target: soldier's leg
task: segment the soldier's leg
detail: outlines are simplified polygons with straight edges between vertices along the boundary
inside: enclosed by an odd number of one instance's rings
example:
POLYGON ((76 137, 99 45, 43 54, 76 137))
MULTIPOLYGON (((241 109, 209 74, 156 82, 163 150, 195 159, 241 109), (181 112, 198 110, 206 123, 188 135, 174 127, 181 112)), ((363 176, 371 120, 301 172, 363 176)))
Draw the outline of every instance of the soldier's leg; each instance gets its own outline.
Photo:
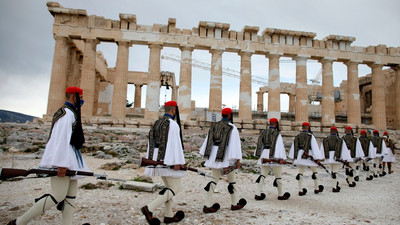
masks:
POLYGON ((160 191, 158 196, 157 198, 147 205, 149 211, 151 212, 155 210, 156 208, 172 199, 175 194, 175 192, 173 189, 169 188, 168 187, 168 181, 166 177, 162 177, 162 178, 165 188, 160 191))
POLYGON ((62 212, 63 225, 70 225, 72 224, 73 214, 73 210, 74 212, 76 198, 77 192, 77 188, 78 184, 77 180, 71 180, 69 185, 69 189, 68 190, 67 195, 64 200, 62 204, 62 206, 58 207, 62 212))
POLYGON ((369 161, 365 161, 364 163, 366 168, 367 174, 366 180, 371 180, 373 179, 373 175, 372 175, 370 163, 369 161))
MULTIPOLYGON (((172 211, 173 202, 173 198, 170 198, 165 204, 165 213, 164 222, 167 223, 177 222, 181 221, 184 217, 185 216, 183 211, 179 211, 174 215, 172 211)), ((175 194, 176 194, 181 191, 181 178, 171 177, 166 177, 167 188, 169 188, 175 192, 175 194)))
POLYGON ((261 200, 265 199, 266 196, 264 192, 263 194, 263 191, 265 183, 265 179, 268 174, 270 167, 268 166, 261 166, 260 169, 261 169, 261 173, 259 177, 258 177, 256 181, 257 185, 257 194, 255 195, 255 199, 257 200, 261 200))
POLYGON ((386 175, 385 168, 385 162, 382 161, 382 158, 378 158, 379 172, 379 176, 381 176, 381 177, 386 175))
POLYGON ((303 176, 305 168, 306 167, 302 165, 298 165, 298 169, 299 173, 296 176, 296 180, 298 180, 298 185, 299 195, 301 196, 306 194, 307 193, 307 189, 303 188, 303 176))
POLYGON ((354 181, 355 176, 356 172, 355 172, 356 170, 354 169, 356 165, 354 162, 351 162, 349 163, 350 167, 346 168, 346 170, 347 180, 350 187, 353 187, 357 184, 354 181))
POLYGON ((372 172, 374 177, 377 178, 378 176, 378 169, 379 171, 378 164, 378 158, 374 158, 372 161, 373 166, 372 164, 373 169, 372 172))
POLYGON ((70 177, 51 177, 52 195, 48 194, 44 195, 40 198, 35 200, 36 202, 27 212, 17 219, 17 224, 21 225, 25 225, 31 220, 35 218, 60 202, 66 197, 69 187, 70 177))
POLYGON ((286 200, 290 197, 290 193, 287 192, 283 193, 282 186, 282 179, 281 181, 282 175, 282 166, 274 166, 276 167, 272 167, 272 168, 275 178, 273 185, 276 187, 277 187, 278 193, 278 200, 286 200))
POLYGON ((318 174, 318 170, 317 166, 311 166, 310 168, 312 172, 312 178, 314 182, 314 193, 317 194, 323 191, 324 190, 324 186, 323 185, 319 185, 318 174))
POLYGON ((244 207, 247 203, 247 202, 245 199, 241 198, 238 203, 237 198, 236 179, 236 173, 235 171, 231 171, 227 176, 229 184, 228 185, 228 192, 230 193, 231 201, 231 210, 238 210, 244 207))
POLYGON ((340 189, 339 185, 338 178, 338 173, 340 166, 340 164, 331 164, 331 170, 333 181, 333 186, 332 191, 335 192, 340 192, 341 187, 340 189))
POLYGON ((392 168, 392 162, 388 162, 387 165, 388 163, 388 172, 389 174, 393 173, 392 168))

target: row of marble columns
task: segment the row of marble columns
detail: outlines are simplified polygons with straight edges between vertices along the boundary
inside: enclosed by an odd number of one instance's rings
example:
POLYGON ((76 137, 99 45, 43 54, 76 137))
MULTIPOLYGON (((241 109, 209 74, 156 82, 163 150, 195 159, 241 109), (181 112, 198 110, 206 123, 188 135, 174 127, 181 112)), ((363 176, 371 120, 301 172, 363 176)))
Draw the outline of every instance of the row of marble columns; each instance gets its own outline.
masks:
MULTIPOLYGON (((64 91, 67 84, 69 65, 70 50, 69 39, 65 37, 55 37, 56 42, 55 46, 47 112, 48 116, 53 114, 64 101, 65 97, 64 91)), ((129 49, 131 42, 124 41, 117 41, 118 47, 111 117, 121 119, 126 117, 126 104, 128 73, 129 49)), ((82 109, 82 116, 89 117, 95 115, 94 108, 96 92, 96 73, 95 69, 96 59, 96 45, 100 42, 95 39, 84 39, 85 43, 82 66, 80 87, 84 90, 85 105, 82 109)), ((150 52, 146 99, 145 119, 157 119, 159 115, 160 85, 160 64, 162 43, 149 43, 150 52)), ((195 48, 189 44, 180 46, 181 54, 181 59, 178 102, 182 120, 187 121, 191 120, 192 53, 195 48)), ((299 55, 293 58, 296 62, 296 88, 295 97, 290 95, 289 111, 295 109, 295 121, 300 122, 308 121, 307 71, 306 65, 310 56, 299 55)), ((373 123, 377 128, 386 129, 385 95, 383 73, 381 64, 371 64, 372 72, 372 100, 373 104, 372 111, 373 123)), ((241 51, 239 54, 241 58, 239 108, 239 118, 245 120, 252 120, 251 97, 251 60, 252 52, 241 51)), ((335 124, 333 78, 332 65, 335 59, 329 58, 320 59, 322 66, 322 124, 335 124)), ((352 61, 345 62, 348 68, 347 105, 348 124, 361 124, 360 98, 358 78, 358 64, 362 62, 352 61)), ((222 55, 225 49, 211 49, 212 59, 209 96, 209 112, 217 112, 221 110, 222 102, 222 55)), ((280 118, 280 79, 279 64, 280 54, 268 54, 269 62, 269 84, 268 107, 268 117, 280 118)), ((135 108, 141 107, 141 85, 135 85, 135 108)), ((400 69, 396 68, 396 74, 397 96, 400 96, 400 69)), ((396 113, 397 123, 400 130, 400 108, 396 113)), ((396 97, 396 104, 400 107, 400 97, 396 97)), ((257 104, 259 108, 262 103, 259 97, 257 104)))

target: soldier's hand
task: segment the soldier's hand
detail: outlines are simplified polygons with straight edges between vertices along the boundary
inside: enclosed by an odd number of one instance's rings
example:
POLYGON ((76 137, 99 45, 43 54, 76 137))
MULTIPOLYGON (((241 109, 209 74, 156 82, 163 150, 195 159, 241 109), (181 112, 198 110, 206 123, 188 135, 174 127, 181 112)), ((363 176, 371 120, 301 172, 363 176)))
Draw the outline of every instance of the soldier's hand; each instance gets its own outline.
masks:
POLYGON ((319 164, 320 164, 320 160, 316 160, 316 163, 319 164))
POLYGON ((282 159, 280 159, 279 162, 279 164, 284 164, 286 162, 282 159))
POLYGON ((65 177, 66 175, 67 168, 63 167, 58 167, 57 174, 58 177, 65 177))
POLYGON ((178 164, 180 165, 174 165, 174 168, 172 169, 176 170, 180 170, 180 169, 182 165, 178 164))

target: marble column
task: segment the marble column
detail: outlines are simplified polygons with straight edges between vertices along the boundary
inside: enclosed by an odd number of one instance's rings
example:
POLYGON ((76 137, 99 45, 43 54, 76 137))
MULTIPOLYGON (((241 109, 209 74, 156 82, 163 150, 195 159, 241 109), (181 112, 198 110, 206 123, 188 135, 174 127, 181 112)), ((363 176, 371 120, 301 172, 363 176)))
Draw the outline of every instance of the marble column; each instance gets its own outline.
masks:
POLYGON ((276 118, 279 120, 281 119, 280 102, 280 80, 279 61, 280 55, 275 54, 271 54, 267 56, 269 59, 269 66, 268 95, 268 119, 272 118, 276 118))
POLYGON ((181 62, 180 67, 179 96, 178 103, 179 107, 180 119, 183 121, 190 121, 191 117, 191 94, 192 72, 192 53, 194 49, 194 46, 181 46, 181 62))
POLYGON ((85 42, 83 61, 81 79, 81 88, 83 89, 83 93, 85 104, 82 108, 82 116, 87 117, 92 117, 94 114, 95 92, 96 72, 95 73, 96 55, 96 47, 99 42, 95 39, 86 39, 85 42))
POLYGON ((145 119, 154 120, 159 119, 160 84, 160 73, 161 75, 160 66, 160 56, 162 47, 161 43, 150 43, 149 46, 150 50, 149 63, 149 71, 147 87, 146 98, 145 119))
POLYGON ((321 121, 322 125, 327 125, 332 126, 335 122, 335 111, 334 113, 335 108, 334 95, 333 76, 333 72, 332 68, 333 60, 331 59, 326 59, 326 58, 319 61, 322 63, 322 99, 321 103, 322 107, 322 119, 321 121))
POLYGON ((263 113, 264 107, 264 103, 263 105, 264 99, 264 92, 260 91, 258 92, 257 93, 257 112, 259 113, 263 113))
POLYGON ((295 112, 295 97, 297 97, 293 94, 288 94, 289 98, 289 107, 288 111, 292 113, 295 112))
POLYGON ((381 130, 385 130, 386 128, 386 115, 385 92, 385 88, 384 84, 385 78, 382 69, 383 65, 381 64, 371 64, 369 65, 372 70, 372 121, 376 128, 381 130))
POLYGON ((295 122, 299 122, 300 123, 304 122, 308 122, 308 106, 309 102, 307 92, 307 68, 306 70, 307 63, 307 59, 310 57, 298 56, 294 58, 296 62, 296 92, 295 113, 295 122))
POLYGON ((112 106, 112 110, 111 117, 117 119, 122 119, 126 118, 126 106, 128 78, 129 53, 129 48, 132 44, 130 42, 121 41, 117 42, 118 48, 116 65, 113 96, 112 106))
POLYGON ((177 97, 178 89, 180 88, 176 87, 171 87, 172 89, 171 97, 171 101, 177 101, 177 97))
POLYGON ((139 109, 141 108, 141 99, 142 85, 140 84, 135 84, 135 89, 134 104, 134 108, 139 109))
POLYGON ((209 111, 212 112, 219 112, 221 111, 222 103, 222 57, 223 51, 219 49, 213 49, 209 51, 212 55, 211 70, 210 81, 209 102, 209 111))
POLYGON ((395 70, 395 79, 396 97, 396 104, 395 102, 396 108, 396 129, 399 130, 400 130, 400 66, 397 66, 395 70))
POLYGON ((48 99, 47 110, 46 114, 52 116, 57 110, 60 107, 64 104, 65 100, 65 91, 67 83, 68 72, 69 62, 69 53, 70 55, 69 46, 69 39, 65 37, 55 36, 55 46, 54 51, 52 68, 50 84, 48 99))
POLYGON ((241 66, 240 85, 239 106, 239 113, 238 117, 241 119, 246 120, 251 120, 252 118, 251 101, 251 59, 252 53, 250 52, 240 52, 239 54, 241 57, 241 66))
POLYGON ((358 71, 358 62, 350 61, 349 61, 344 64, 347 66, 347 98, 346 96, 347 102, 347 123, 352 124, 361 124, 361 115, 360 94, 359 86, 358 71))

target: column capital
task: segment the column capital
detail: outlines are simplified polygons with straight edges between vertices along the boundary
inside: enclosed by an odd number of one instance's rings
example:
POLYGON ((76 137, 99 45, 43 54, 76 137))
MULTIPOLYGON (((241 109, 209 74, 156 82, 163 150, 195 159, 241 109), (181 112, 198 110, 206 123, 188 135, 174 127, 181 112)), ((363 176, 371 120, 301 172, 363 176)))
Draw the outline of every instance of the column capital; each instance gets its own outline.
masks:
POLYGON ((149 42, 148 45, 149 48, 157 48, 162 49, 163 47, 163 43, 161 42, 149 42))
POLYGON ((298 60, 306 60, 311 58, 311 56, 309 55, 296 55, 298 56, 294 56, 292 59, 297 61, 298 60))
POLYGON ((182 51, 188 51, 192 52, 194 50, 195 46, 196 45, 180 45, 179 49, 182 51))
POLYGON ((213 53, 218 54, 223 54, 225 52, 225 48, 212 48, 208 51, 212 54, 215 54, 213 53))
POLYGON ((120 45, 128 45, 128 47, 130 47, 134 44, 130 41, 128 40, 124 40, 120 39, 122 40, 116 40, 116 44, 118 45, 122 44, 120 45))
POLYGON ((317 60, 321 63, 332 63, 337 60, 337 58, 325 57, 324 58, 317 60))
POLYGON ((56 40, 61 40, 64 39, 69 40, 71 39, 67 36, 53 35, 53 38, 56 40))
POLYGON ((94 43, 96 45, 100 43, 100 40, 96 38, 93 38, 89 37, 87 38, 83 38, 81 39, 85 41, 85 43, 90 42, 94 43))
POLYGON ((349 61, 345 61, 344 63, 347 67, 348 66, 352 65, 357 64, 357 65, 362 63, 362 60, 347 60, 349 61))
POLYGON ((266 55, 266 58, 270 59, 274 59, 278 58, 278 60, 281 56, 282 58, 283 53, 270 53, 266 55))
POLYGON ((379 68, 383 69, 381 68, 385 65, 378 63, 369 63, 371 64, 366 64, 372 69, 379 68))
POLYGON ((390 65, 390 68, 396 71, 399 70, 400 70, 400 65, 398 64, 396 65, 390 65))
POLYGON ((251 57, 253 55, 254 51, 241 51, 243 50, 239 51, 238 55, 242 56, 246 56, 251 57))

